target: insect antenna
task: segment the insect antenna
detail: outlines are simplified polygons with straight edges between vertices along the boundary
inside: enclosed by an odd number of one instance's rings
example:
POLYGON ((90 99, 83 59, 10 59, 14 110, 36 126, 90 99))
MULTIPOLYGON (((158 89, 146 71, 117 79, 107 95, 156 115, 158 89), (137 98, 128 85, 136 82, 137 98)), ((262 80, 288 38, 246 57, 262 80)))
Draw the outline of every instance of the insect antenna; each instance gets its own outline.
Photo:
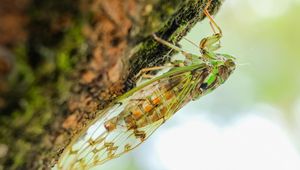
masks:
POLYGON ((240 63, 235 65, 239 66, 250 66, 252 64, 250 63, 240 63))

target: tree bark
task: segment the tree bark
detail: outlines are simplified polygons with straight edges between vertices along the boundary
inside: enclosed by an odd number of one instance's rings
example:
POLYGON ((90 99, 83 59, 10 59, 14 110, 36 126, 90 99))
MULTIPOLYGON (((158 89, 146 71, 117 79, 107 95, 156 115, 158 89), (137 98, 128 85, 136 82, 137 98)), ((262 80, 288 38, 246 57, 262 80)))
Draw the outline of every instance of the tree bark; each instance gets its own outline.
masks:
MULTIPOLYGON (((0 0, 6 3, 6 7, 0 8, 0 22, 3 21, 0 28, 0 97, 0 169, 49 169, 57 160, 74 135, 96 117, 96 111, 103 108, 112 100, 135 86, 133 77, 143 68, 162 65, 170 60, 166 54, 170 49, 156 42, 151 35, 155 33, 162 38, 176 44, 197 22, 204 19, 203 9, 209 0, 108 0, 93 0, 89 1, 69 0, 50 1, 28 0, 22 0, 22 9, 19 5, 21 1, 0 0), (11 22, 18 22, 15 26, 6 28, 11 22), (16 16, 6 20, 1 13, 5 13, 7 17, 16 16)), ((212 0, 209 10, 211 14, 216 14, 223 0, 212 0)))

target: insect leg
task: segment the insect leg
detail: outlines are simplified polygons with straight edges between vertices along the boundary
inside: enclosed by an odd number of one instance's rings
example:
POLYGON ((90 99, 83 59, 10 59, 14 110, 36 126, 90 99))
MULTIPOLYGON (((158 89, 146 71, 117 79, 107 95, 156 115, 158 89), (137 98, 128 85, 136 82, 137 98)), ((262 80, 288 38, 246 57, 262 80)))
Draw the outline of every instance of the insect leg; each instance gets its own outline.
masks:
POLYGON ((168 46, 170 48, 182 53, 186 58, 191 59, 191 54, 187 52, 175 45, 167 41, 162 39, 157 36, 155 35, 157 34, 152 34, 155 40, 164 45, 168 46))
POLYGON ((145 73, 149 71, 154 71, 161 70, 163 69, 172 67, 172 65, 166 65, 164 66, 157 66, 146 68, 141 69, 137 75, 135 76, 135 80, 138 80, 142 78, 147 78, 145 79, 153 78, 153 76, 145 73))
POLYGON ((222 37, 222 31, 221 29, 210 14, 208 10, 208 9, 210 5, 212 0, 210 0, 207 4, 203 11, 205 15, 206 15, 209 20, 211 24, 211 26, 215 34, 220 34, 222 37), (214 27, 216 27, 219 32, 216 32, 214 27))
POLYGON ((214 33, 213 35, 202 39, 200 43, 199 42, 199 47, 202 53, 205 51, 214 51, 220 48, 221 46, 220 40, 222 36, 222 31, 208 11, 208 7, 210 6, 211 2, 211 0, 207 3, 207 4, 203 11, 205 15, 206 15, 210 22, 211 27, 214 33), (215 27, 218 31, 217 33, 215 29, 215 27))

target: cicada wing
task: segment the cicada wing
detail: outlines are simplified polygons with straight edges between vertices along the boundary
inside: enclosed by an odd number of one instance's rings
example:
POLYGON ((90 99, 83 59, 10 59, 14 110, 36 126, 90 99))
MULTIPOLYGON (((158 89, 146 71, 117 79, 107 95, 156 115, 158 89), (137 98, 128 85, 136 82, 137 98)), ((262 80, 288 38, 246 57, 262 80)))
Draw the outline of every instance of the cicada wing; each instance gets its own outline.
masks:
POLYGON ((75 164, 81 162, 80 165, 81 169, 83 167, 83 163, 82 163, 84 159, 83 157, 85 153, 91 151, 92 147, 92 143, 90 143, 94 140, 98 140, 104 139, 107 134, 107 130, 103 127, 104 122, 109 119, 109 118, 119 114, 123 109, 124 111, 124 105, 121 104, 123 103, 117 103, 115 104, 110 106, 103 110, 99 111, 98 115, 101 115, 101 118, 90 123, 92 125, 82 130, 82 133, 79 133, 73 140, 65 149, 60 157, 58 162, 53 169, 60 169, 65 170, 74 169, 75 164), (84 153, 82 152, 85 151, 84 153))
MULTIPOLYGON (((82 133, 67 147, 58 163, 58 169, 86 169, 93 166, 98 165, 117 157, 135 148, 151 135, 154 131, 178 110, 189 100, 191 91, 195 85, 192 81, 193 78, 191 70, 187 69, 187 71, 174 72, 174 74, 167 73, 169 76, 163 76, 145 83, 146 85, 141 85, 124 94, 126 98, 122 96, 120 98, 123 100, 118 100, 115 104, 100 112, 100 116, 82 133), (141 105, 154 96, 161 97, 161 103, 160 108, 165 108, 158 119, 153 119, 144 125, 133 128, 129 128, 124 122, 124 118, 126 114, 130 114, 130 108, 141 105), (115 130, 108 130, 105 126, 105 122, 114 119, 124 123, 116 124, 115 130), (181 89, 168 100, 163 99, 166 93, 173 91, 174 94, 174 89, 181 89)), ((143 113, 146 115, 145 119, 147 119, 147 113, 143 113)))
POLYGON ((169 104, 166 104, 167 111, 166 116, 161 118, 150 124, 134 129, 127 130, 127 127, 120 127, 113 131, 109 133, 105 139, 99 146, 102 146, 101 151, 100 151, 92 157, 90 159, 88 164, 95 165, 104 163, 104 162, 119 156, 137 147, 144 141, 157 129, 172 115, 180 108, 181 108, 192 89, 193 85, 191 82, 192 78, 190 74, 185 74, 183 75, 174 75, 173 79, 177 79, 181 81, 172 81, 178 83, 171 86, 171 89, 163 88, 160 86, 166 81, 171 79, 170 77, 165 78, 160 80, 158 84, 156 83, 148 86, 143 89, 130 97, 131 101, 130 105, 138 105, 143 101, 137 99, 143 99, 150 98, 154 89, 159 85, 161 90, 156 91, 156 95, 161 96, 168 92, 164 90, 170 91, 174 88, 183 88, 178 95, 168 101, 169 104), (104 148, 103 146, 108 146, 104 148))
POLYGON ((93 149, 97 150, 97 152, 91 156, 86 157, 86 164, 87 164, 91 167, 102 164, 107 161, 120 156, 125 153, 135 148, 139 145, 151 135, 163 122, 163 120, 159 120, 155 122, 144 127, 134 130, 118 129, 112 132, 108 135, 104 141, 95 145, 93 149), (142 139, 138 137, 138 135, 142 135, 143 137, 142 139))
MULTIPOLYGON (((127 152, 133 149, 143 142, 146 139, 165 121, 161 119, 146 126, 133 130, 129 130, 125 127, 120 126, 113 131, 108 132, 103 125, 105 121, 115 113, 111 112, 110 114, 105 115, 91 126, 76 142, 66 148, 56 168, 65 170, 82 169, 88 169, 92 167, 103 163, 111 159, 118 157, 127 152), (141 135, 141 138, 137 137, 141 135)), ((118 107, 113 108, 113 111, 117 111, 121 108, 120 104, 118 107)), ((137 104, 141 101, 133 100, 133 103, 137 104)))

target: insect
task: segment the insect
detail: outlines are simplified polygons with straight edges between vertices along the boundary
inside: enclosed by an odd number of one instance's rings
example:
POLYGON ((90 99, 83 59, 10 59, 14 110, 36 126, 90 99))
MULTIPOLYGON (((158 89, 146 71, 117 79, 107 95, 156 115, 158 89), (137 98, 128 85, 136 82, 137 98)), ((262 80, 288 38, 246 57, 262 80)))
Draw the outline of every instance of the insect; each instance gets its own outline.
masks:
MULTIPOLYGON (((199 45, 201 55, 192 54, 158 37, 154 34, 153 36, 155 40, 164 45, 181 53, 185 58, 184 60, 173 62, 168 70, 160 75, 148 79, 144 81, 136 87, 121 96, 104 110, 99 111, 98 116, 95 120, 80 133, 76 136, 63 152, 59 160, 53 169, 88 169, 96 165, 102 164, 107 161, 120 156, 125 153, 135 148, 148 138, 154 131, 187 103, 192 100, 195 100, 204 95, 212 91, 220 85, 223 84, 234 70, 235 66, 234 57, 224 54, 214 53, 220 46, 220 40, 222 36, 222 31, 210 15, 207 9, 209 5, 204 8, 204 12, 208 18, 215 33, 211 36, 202 39, 199 45), (219 30, 216 33, 215 29, 219 30)), ((143 69, 142 73, 147 71, 158 70, 166 67, 156 67, 143 69)))

